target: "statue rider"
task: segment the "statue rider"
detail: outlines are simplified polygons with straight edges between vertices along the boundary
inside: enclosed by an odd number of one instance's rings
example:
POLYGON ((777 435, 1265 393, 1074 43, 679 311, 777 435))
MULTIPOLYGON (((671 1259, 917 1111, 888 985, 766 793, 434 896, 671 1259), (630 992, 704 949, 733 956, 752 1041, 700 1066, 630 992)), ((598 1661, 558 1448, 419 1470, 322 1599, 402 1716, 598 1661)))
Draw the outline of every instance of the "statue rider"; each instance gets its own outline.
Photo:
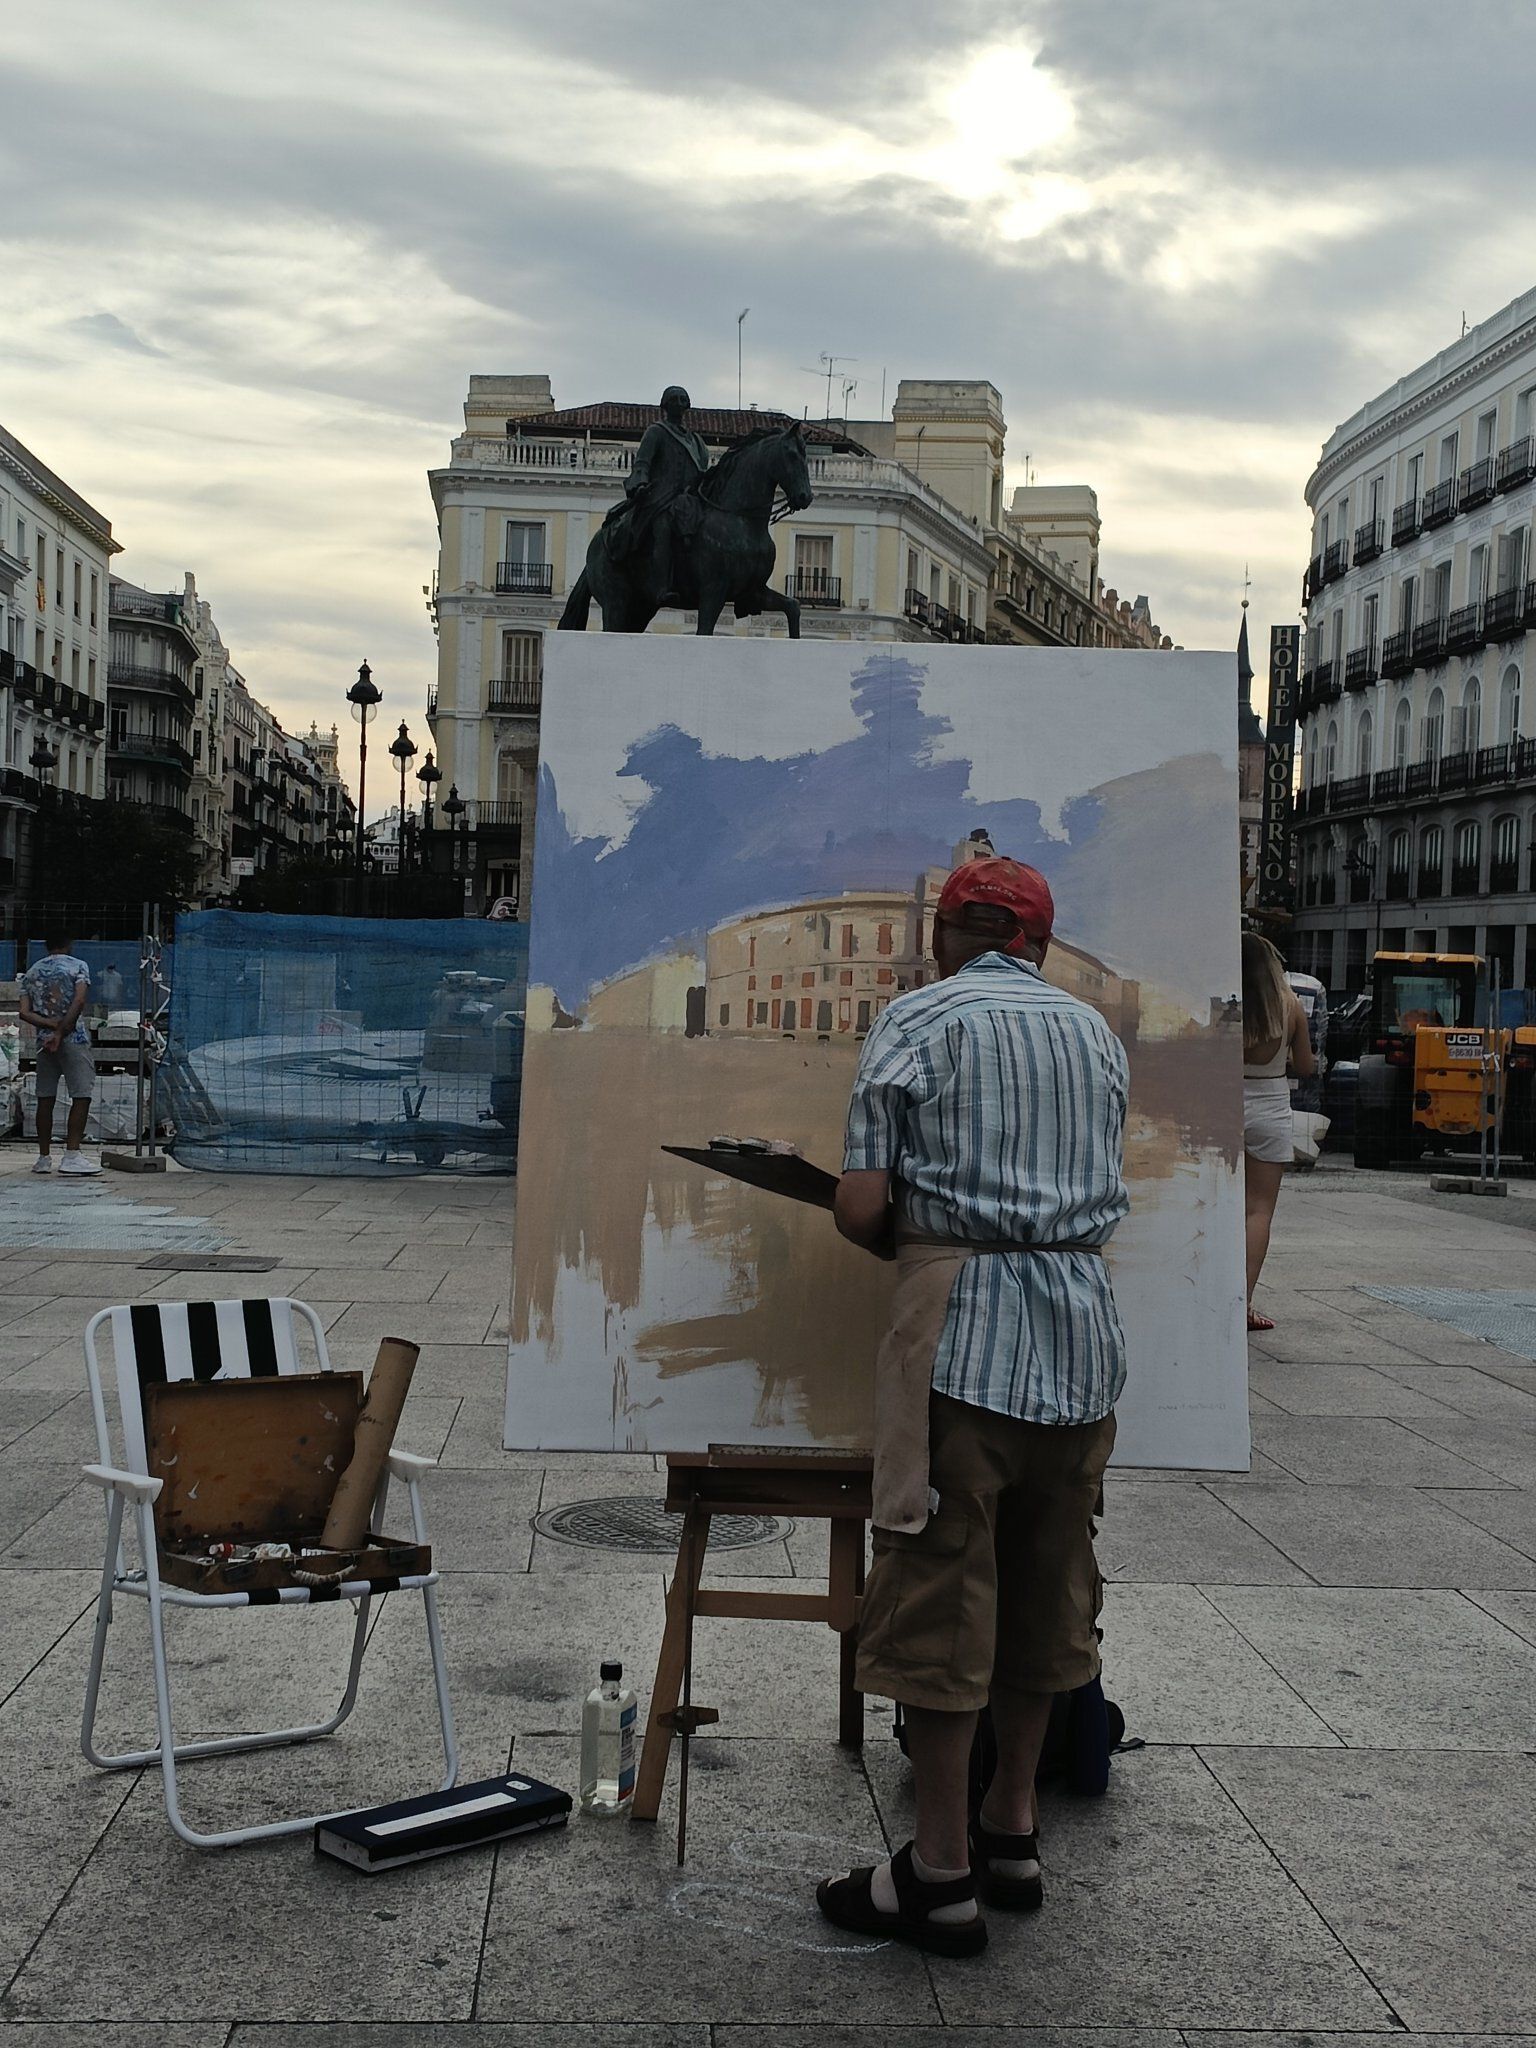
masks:
POLYGON ((687 424, 691 402, 687 391, 675 384, 664 391, 660 401, 662 417, 645 430, 625 485, 626 496, 604 519, 610 557, 615 563, 649 550, 657 579, 670 591, 678 586, 676 540, 690 538, 698 523, 699 502, 690 494, 711 466, 707 444, 687 424))

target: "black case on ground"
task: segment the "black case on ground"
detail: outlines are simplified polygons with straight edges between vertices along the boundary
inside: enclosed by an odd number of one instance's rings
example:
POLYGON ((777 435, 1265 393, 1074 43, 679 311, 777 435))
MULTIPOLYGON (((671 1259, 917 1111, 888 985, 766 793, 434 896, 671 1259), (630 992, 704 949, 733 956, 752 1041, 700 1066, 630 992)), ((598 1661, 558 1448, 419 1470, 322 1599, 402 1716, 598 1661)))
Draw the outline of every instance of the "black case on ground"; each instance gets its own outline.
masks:
POLYGON ((574 1804, 569 1794, 516 1771, 442 1792, 330 1817, 315 1824, 314 1851, 368 1872, 390 1869, 520 1834, 564 1825, 574 1804))

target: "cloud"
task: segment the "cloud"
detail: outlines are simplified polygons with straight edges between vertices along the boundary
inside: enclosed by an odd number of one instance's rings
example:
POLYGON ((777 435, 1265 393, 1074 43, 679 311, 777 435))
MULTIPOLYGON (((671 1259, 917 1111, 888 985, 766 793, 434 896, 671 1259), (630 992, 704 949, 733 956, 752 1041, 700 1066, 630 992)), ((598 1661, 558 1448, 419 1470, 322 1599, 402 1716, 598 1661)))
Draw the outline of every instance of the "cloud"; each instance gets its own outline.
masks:
POLYGON ((744 303, 747 396, 791 410, 821 403, 823 387, 803 370, 824 349, 854 358, 855 411, 874 412, 902 375, 990 376, 1010 418, 1010 479, 1092 482, 1104 514, 1103 573, 1185 645, 1232 645, 1245 562, 1252 564, 1255 623, 1292 618, 1306 541, 1303 483, 1335 421, 1530 283, 1523 206, 1536 140, 1522 104, 1536 46, 1536 14, 1475 0, 1447 19, 1424 0, 1293 1, 1271 10, 1194 0, 1092 8, 1068 1, 778 0, 771 25, 712 0, 607 0, 516 14, 501 1, 268 0, 259 11, 186 7, 181 0, 59 0, 12 25, 8 114, 0 139, 6 423, 113 518, 129 575, 168 583, 192 566, 251 685, 293 724, 329 723, 364 652, 396 712, 418 719, 436 656, 420 595, 436 556, 425 470, 444 459, 471 371, 548 370, 562 402, 649 396, 680 375, 700 403, 735 399, 735 314, 744 303), (1423 61, 1453 38, 1455 65, 1423 61))
POLYGON ((100 311, 90 314, 77 316, 66 323, 68 331, 93 339, 107 346, 149 356, 164 356, 166 352, 143 339, 134 329, 111 312, 100 311))

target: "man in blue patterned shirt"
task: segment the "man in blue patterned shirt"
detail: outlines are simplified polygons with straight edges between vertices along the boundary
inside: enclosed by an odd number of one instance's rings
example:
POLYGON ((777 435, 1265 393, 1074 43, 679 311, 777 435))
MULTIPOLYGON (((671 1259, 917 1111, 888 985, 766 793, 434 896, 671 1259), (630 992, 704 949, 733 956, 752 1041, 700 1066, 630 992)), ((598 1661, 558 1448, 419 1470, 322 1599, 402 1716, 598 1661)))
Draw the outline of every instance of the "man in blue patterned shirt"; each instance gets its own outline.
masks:
POLYGON ((94 1064, 89 1037, 82 1015, 91 983, 88 963, 70 953, 67 935, 58 932, 45 938, 46 954, 24 973, 21 981, 19 1017, 36 1031, 36 1129, 38 1152, 32 1171, 39 1175, 53 1172, 51 1145, 55 1104, 61 1081, 70 1095, 64 1156, 58 1170, 69 1177, 95 1175, 102 1169, 81 1150, 87 1129, 94 1082, 94 1064))
POLYGON ((892 1322, 877 1362, 874 1559, 861 1615, 859 1687, 902 1702, 916 1784, 916 1838, 887 1864, 822 1884, 821 1907, 836 1922, 952 1955, 977 1953, 987 1940, 976 1892, 996 1906, 1027 1911, 1043 1901, 1032 1787, 1053 1696, 1088 1682, 1099 1670, 1092 1526, 1125 1374, 1124 1342, 1101 1249, 1129 1208, 1121 1166, 1129 1071, 1122 1046, 1094 1009, 1048 983, 1041 972, 1055 917, 1049 887, 1036 871, 996 857, 969 862, 950 875, 935 910, 933 946, 941 980, 892 1002, 866 1038, 854 1087, 835 1219, 845 1237, 900 1264, 892 1322), (997 1740, 998 1768, 975 1820, 968 1819, 968 1764, 979 1708, 990 1705, 997 1740))

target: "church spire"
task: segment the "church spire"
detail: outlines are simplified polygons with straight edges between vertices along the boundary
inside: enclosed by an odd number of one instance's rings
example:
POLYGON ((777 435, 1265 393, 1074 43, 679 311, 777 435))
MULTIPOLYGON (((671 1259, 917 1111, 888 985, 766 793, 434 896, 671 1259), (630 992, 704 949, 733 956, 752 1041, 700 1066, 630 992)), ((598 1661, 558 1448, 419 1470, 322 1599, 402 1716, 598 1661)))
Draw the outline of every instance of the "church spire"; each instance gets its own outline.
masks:
POLYGON ((1247 620, 1248 600, 1246 594, 1247 580, 1245 571, 1245 595, 1242 601, 1241 620, 1237 646, 1237 672, 1239 703, 1239 743, 1261 742, 1263 735, 1252 702, 1253 670, 1250 657, 1247 620))

